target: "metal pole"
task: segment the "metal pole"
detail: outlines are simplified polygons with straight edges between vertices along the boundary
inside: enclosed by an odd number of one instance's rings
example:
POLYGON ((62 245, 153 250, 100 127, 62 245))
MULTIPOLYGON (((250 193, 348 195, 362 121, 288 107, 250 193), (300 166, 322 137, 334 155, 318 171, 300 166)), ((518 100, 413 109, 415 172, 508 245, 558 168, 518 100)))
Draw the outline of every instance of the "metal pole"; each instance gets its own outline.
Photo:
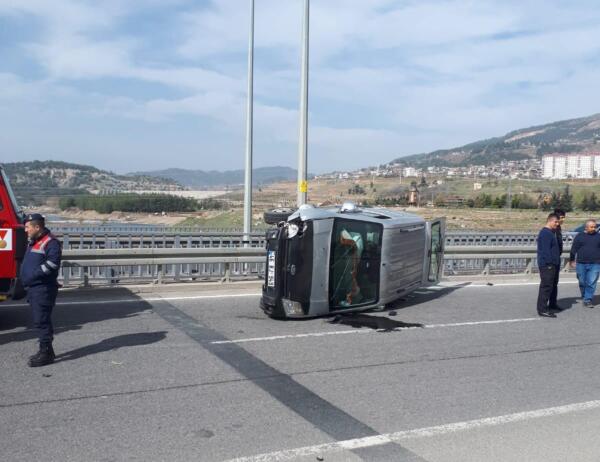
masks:
POLYGON ((298 164, 298 184, 297 205, 299 206, 306 203, 308 186, 307 183, 307 155, 308 121, 308 84, 309 50, 309 0, 304 0, 303 38, 302 57, 301 94, 300 101, 300 120, 299 141, 298 164))
POLYGON ((507 204, 508 211, 511 211, 512 205, 512 187, 511 189, 512 183, 512 178, 510 172, 509 174, 509 183, 508 187, 507 204))
POLYGON ((254 0, 251 0, 250 24, 248 54, 248 78, 247 101, 246 138, 245 163, 245 177, 244 200, 244 221, 243 225, 244 239, 247 243, 250 239, 250 235, 252 228, 252 165, 253 143, 253 74, 254 52, 254 0))

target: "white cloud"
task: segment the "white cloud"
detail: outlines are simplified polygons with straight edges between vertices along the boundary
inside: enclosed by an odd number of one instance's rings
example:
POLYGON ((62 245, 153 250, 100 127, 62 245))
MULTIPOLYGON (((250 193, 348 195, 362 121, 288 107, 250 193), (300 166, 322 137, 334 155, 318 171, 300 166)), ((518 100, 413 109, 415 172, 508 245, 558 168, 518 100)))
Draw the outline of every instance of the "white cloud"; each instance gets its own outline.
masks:
MULTIPOLYGON (((367 155, 371 163, 388 161, 395 156, 445 147, 495 135, 526 125, 595 112, 600 102, 596 88, 600 66, 600 13, 594 2, 465 0, 413 1, 375 0, 312 0, 311 11, 310 147, 313 171, 330 168, 342 162, 360 166, 367 155)), ((0 100, 5 101, 2 114, 8 114, 19 102, 30 101, 67 120, 60 103, 67 102, 75 112, 89 118, 90 131, 96 123, 110 124, 120 120, 145 125, 158 146, 165 139, 156 125, 174 126, 181 120, 193 121, 202 127, 201 135, 214 151, 242 147, 244 134, 249 1, 213 0, 202 5, 184 0, 88 1, 0 0, 0 16, 17 21, 34 16, 42 27, 14 46, 25 51, 44 72, 37 79, 9 68, 0 75, 0 100), (141 83, 153 84, 151 90, 129 93, 131 88, 141 83), (154 12, 153 27, 134 28, 154 12), (164 33, 165 42, 152 41, 154 31, 164 33)), ((255 122, 258 157, 265 164, 278 162, 281 151, 286 152, 287 165, 294 165, 298 128, 301 0, 256 0, 255 122)), ((218 167, 219 157, 207 159, 218 167)))

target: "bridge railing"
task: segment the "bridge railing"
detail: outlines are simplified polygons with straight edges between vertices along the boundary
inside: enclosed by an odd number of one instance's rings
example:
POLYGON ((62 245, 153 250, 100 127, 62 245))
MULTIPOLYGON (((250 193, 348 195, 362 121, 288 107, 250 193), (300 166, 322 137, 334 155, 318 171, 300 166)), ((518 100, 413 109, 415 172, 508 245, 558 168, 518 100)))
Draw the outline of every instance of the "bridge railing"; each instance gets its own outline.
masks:
MULTIPOLYGON (((154 283, 216 280, 227 281, 234 279, 258 279, 264 277, 266 256, 264 247, 209 247, 175 248, 153 247, 105 249, 65 249, 61 272, 62 284, 67 285, 117 284, 137 282, 141 283, 145 282, 154 283)), ((444 277, 463 276, 484 276, 514 274, 531 275, 537 271, 536 258, 536 250, 534 246, 495 246, 472 245, 464 246, 451 245, 446 247, 444 262, 444 277)), ((563 257, 563 266, 568 272, 567 253, 563 257)))
MULTIPOLYGON (((173 248, 240 247, 246 244, 255 247, 265 247, 265 231, 256 231, 250 234, 246 243, 244 235, 241 231, 223 230, 208 230, 191 227, 183 228, 174 228, 163 226, 133 225, 87 226, 62 225, 51 230, 62 240, 64 249, 109 249, 146 247, 173 248)), ((481 247, 490 246, 499 247, 503 246, 518 247, 535 245, 537 237, 536 233, 508 232, 447 231, 446 236, 446 246, 476 246, 481 247)), ((564 232, 563 238, 565 245, 569 246, 575 233, 564 232)))

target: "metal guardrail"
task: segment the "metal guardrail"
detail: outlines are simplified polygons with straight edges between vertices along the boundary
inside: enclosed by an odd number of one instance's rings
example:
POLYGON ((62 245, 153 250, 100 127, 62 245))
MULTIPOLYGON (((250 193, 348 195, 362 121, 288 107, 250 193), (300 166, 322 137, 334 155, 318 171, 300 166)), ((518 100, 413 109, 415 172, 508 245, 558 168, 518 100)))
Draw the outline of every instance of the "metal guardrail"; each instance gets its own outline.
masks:
MULTIPOLYGON (((444 263, 444 276, 495 275, 518 274, 528 275, 537 272, 537 251, 536 246, 506 246, 502 247, 492 246, 451 246, 446 248, 444 263)), ((570 271, 568 263, 570 244, 566 244, 561 259, 561 267, 565 272, 570 271)))
MULTIPOLYGON (((221 248, 143 248, 121 249, 66 249, 63 254, 63 264, 61 270, 63 285, 81 284, 88 285, 95 283, 108 284, 119 284, 125 282, 150 282, 216 280, 228 281, 233 278, 259 279, 263 277, 266 257, 264 247, 225 247, 221 248)), ((472 246, 448 246, 445 251, 444 272, 445 276, 490 275, 499 274, 530 274, 536 271, 536 250, 534 246, 472 246)), ((568 265, 564 264, 564 268, 568 271, 568 265)), ((563 259, 567 258, 569 254, 564 254, 563 259)))
MULTIPOLYGON (((62 240, 64 249, 81 249, 106 248, 110 249, 146 247, 176 248, 215 247, 240 247, 246 244, 259 247, 265 247, 265 233, 261 231, 256 231, 250 234, 247 242, 242 231, 231 231, 207 230, 196 228, 172 228, 163 226, 135 225, 128 225, 116 226, 111 225, 106 227, 98 226, 63 226, 52 228, 53 232, 62 240)), ((503 232, 492 232, 450 231, 446 233, 445 243, 447 247, 454 246, 528 246, 535 245, 537 236, 533 233, 503 232)), ((565 232, 563 238, 566 245, 570 245, 574 234, 565 232)))

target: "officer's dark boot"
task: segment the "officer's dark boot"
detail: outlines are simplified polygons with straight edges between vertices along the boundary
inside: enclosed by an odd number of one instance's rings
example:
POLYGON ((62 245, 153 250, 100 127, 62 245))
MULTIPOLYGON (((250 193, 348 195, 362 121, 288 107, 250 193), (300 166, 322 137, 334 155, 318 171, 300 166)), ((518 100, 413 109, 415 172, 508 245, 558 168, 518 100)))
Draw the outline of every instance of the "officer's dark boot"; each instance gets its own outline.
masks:
POLYGON ((30 357, 28 363, 30 367, 39 367, 47 365, 53 363, 55 359, 55 354, 52 345, 40 345, 39 351, 34 355, 30 357))

